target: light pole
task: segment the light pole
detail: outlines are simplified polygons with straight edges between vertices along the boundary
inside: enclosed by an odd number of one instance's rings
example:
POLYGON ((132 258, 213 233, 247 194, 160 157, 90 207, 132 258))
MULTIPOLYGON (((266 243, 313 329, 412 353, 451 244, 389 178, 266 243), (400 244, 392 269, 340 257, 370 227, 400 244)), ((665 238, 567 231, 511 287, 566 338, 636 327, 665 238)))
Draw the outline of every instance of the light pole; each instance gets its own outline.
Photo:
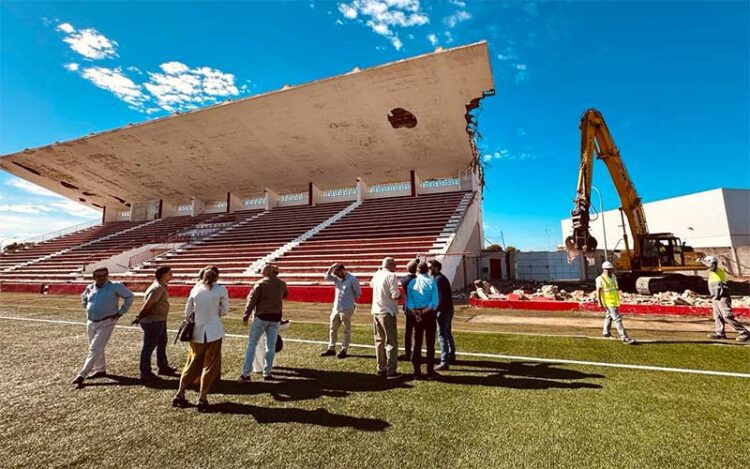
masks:
POLYGON ((599 215, 601 219, 602 223, 603 234, 604 248, 604 253, 605 261, 609 261, 608 257, 607 240, 605 220, 603 208, 603 201, 601 193, 597 187, 592 185, 592 189, 595 190, 598 195, 599 201, 599 215))

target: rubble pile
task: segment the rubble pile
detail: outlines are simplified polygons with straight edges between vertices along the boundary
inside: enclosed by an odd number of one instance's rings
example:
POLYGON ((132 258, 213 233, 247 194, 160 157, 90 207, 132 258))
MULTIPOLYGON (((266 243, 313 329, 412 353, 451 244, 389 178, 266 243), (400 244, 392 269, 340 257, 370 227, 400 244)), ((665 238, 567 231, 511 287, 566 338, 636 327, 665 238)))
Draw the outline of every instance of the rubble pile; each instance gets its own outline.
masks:
MULTIPOLYGON (((492 295, 491 299, 509 300, 530 300, 541 299, 585 303, 597 302, 595 291, 588 293, 580 289, 569 292, 554 285, 548 284, 540 285, 524 284, 526 285, 513 284, 502 289, 503 293, 496 295, 492 295)), ((682 293, 670 291, 647 295, 621 292, 621 303, 626 304, 696 306, 701 307, 711 307, 711 301, 708 296, 699 294, 691 290, 686 290, 682 293)), ((733 307, 750 307, 750 296, 733 297, 733 307)))

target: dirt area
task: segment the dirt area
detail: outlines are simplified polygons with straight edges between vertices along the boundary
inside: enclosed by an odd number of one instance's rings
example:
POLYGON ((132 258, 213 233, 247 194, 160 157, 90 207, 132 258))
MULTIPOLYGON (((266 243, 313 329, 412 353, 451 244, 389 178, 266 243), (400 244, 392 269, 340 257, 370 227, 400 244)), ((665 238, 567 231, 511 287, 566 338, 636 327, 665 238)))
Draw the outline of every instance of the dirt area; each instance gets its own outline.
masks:
MULTIPOLYGON (((454 320, 454 330, 471 332, 534 335, 553 335, 600 338, 603 314, 575 312, 551 312, 485 309, 459 305, 454 320)), ((646 316, 624 315, 624 324, 634 338, 643 340, 707 342, 706 336, 712 329, 713 321, 709 318, 670 316, 646 316)), ((41 317, 48 317, 58 312, 69 315, 73 313, 84 318, 78 298, 74 296, 55 296, 28 294, 0 293, 0 315, 12 315, 14 311, 31 311, 41 317)), ((320 324, 326 328, 331 304, 290 302, 285 304, 285 316, 295 321, 320 324)), ((361 327, 371 327, 370 305, 360 305, 353 319, 353 325, 361 327)), ((229 317, 240 317, 244 306, 244 300, 230 300, 229 317)), ((178 314, 184 307, 184 299, 172 298, 172 311, 178 314)), ((403 315, 399 315, 399 330, 404 328, 403 315)), ((138 298, 133 307, 137 308, 143 300, 138 298)), ((730 339, 734 338, 734 331, 727 330, 730 339)), ((725 342, 734 344, 733 339, 725 342)))

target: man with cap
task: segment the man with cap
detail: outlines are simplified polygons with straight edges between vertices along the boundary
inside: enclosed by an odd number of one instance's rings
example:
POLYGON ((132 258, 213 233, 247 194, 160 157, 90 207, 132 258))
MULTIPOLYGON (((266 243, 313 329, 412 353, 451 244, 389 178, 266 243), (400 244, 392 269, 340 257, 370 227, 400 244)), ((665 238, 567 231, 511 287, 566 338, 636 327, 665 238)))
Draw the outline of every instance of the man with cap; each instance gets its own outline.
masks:
POLYGON ((725 323, 728 322, 734 327, 738 334, 736 341, 741 342, 750 341, 750 331, 745 327, 734 317, 731 306, 731 298, 727 282, 727 275, 724 269, 718 266, 718 259, 713 256, 707 256, 701 260, 709 268, 708 287, 712 302, 713 315, 715 323, 714 332, 708 335, 709 338, 719 340, 727 338, 725 332, 725 323))
POLYGON ((637 342, 629 337, 622 322, 622 317, 619 311, 620 302, 619 291, 616 277, 612 274, 614 267, 611 262, 605 261, 602 265, 603 273, 596 278, 596 292, 599 303, 606 311, 604 322, 602 335, 607 338, 611 337, 610 329, 613 322, 623 343, 631 346, 637 342))

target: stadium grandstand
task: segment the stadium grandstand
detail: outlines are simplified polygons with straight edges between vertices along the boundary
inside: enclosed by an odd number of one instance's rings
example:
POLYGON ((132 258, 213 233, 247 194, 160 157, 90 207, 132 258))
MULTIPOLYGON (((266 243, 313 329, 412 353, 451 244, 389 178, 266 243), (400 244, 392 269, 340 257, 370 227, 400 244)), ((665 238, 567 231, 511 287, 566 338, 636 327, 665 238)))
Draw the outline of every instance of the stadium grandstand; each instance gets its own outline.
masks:
POLYGON ((482 241, 481 171, 474 138, 475 112, 482 98, 495 93, 487 46, 482 42, 398 61, 264 94, 2 156, 0 169, 102 212, 101 222, 0 254, 0 281, 4 290, 13 285, 32 285, 34 289, 71 286, 79 289, 96 267, 108 267, 113 277, 140 291, 151 281, 155 267, 169 264, 175 273, 173 284, 192 285, 199 269, 208 264, 220 267, 224 284, 248 285, 258 278, 260 266, 271 261, 279 265, 282 279, 299 288, 324 284, 323 275, 333 262, 342 262, 366 284, 385 256, 395 257, 400 272, 411 258, 439 259, 456 289, 476 278, 482 241))

